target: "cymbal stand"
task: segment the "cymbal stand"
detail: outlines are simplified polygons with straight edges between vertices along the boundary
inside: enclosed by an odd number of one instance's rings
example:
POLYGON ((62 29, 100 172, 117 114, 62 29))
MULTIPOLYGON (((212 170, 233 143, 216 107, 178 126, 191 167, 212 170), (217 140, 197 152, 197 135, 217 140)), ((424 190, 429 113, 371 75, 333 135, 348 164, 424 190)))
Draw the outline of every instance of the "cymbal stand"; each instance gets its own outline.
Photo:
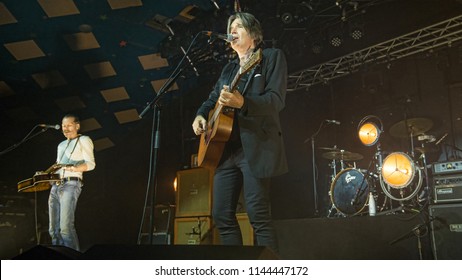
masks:
POLYGON ((414 137, 412 130, 411 131, 411 135, 410 139, 412 140, 410 140, 411 144, 411 156, 413 159, 415 155, 414 150, 414 141, 413 137, 414 137))
MULTIPOLYGON (((332 173, 331 178, 330 184, 332 185, 336 177, 337 173, 336 166, 337 162, 334 157, 330 165, 333 171, 333 175, 332 173)), ((327 214, 327 218, 331 217, 332 212, 335 208, 336 209, 334 204, 331 201, 331 205, 329 209, 327 214)), ((331 191, 329 188, 328 196, 331 197, 331 191)))
POLYGON ((318 129, 314 132, 312 136, 304 141, 305 144, 309 141, 311 142, 312 156, 312 165, 313 185, 314 205, 314 215, 316 218, 319 214, 318 204, 317 183, 316 163, 315 148, 315 139, 320 132, 323 127, 324 127, 326 121, 322 121, 318 129))
POLYGON ((372 159, 369 164, 366 174, 364 174, 363 178, 360 184, 360 186, 357 190, 355 195, 351 202, 351 205, 356 205, 358 204, 358 200, 366 190, 368 186, 370 194, 373 190, 372 191, 372 186, 369 185, 371 184, 365 184, 369 178, 371 176, 373 167, 375 164, 376 159, 375 154, 372 158, 372 159))
POLYGON ((422 159, 423 168, 425 179, 425 184, 426 184, 421 195, 420 194, 417 200, 419 201, 417 202, 421 202, 425 200, 430 201, 431 197, 431 195, 429 179, 426 156, 425 151, 425 141, 422 141, 422 145, 421 143, 422 149, 421 157, 422 159))
MULTIPOLYGON (((381 175, 383 160, 383 153, 381 149, 381 145, 380 142, 378 142, 376 148, 377 146, 376 154, 375 154, 377 162, 377 163, 376 167, 378 172, 378 176, 382 176, 381 175)), ((389 208, 392 209, 393 209, 393 202, 390 198, 389 203, 389 208)), ((388 191, 390 191, 390 187, 388 185, 388 191)), ((385 203, 384 204, 385 206, 385 203)))
POLYGON ((333 182, 337 174, 336 165, 337 163, 335 159, 332 159, 332 161, 330 165, 331 168, 333 172, 331 178, 331 183, 333 182))

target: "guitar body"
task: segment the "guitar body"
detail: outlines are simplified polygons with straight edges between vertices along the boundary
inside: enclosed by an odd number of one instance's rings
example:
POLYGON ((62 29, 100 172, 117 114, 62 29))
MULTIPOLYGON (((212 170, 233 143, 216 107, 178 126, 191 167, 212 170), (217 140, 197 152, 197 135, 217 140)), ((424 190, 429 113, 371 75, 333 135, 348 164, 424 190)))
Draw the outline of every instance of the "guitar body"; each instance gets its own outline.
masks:
MULTIPOLYGON (((201 135, 198 153, 198 165, 205 168, 214 169, 216 168, 221 158, 226 142, 229 140, 232 130, 234 118, 234 109, 227 107, 225 108, 217 102, 214 109, 209 114, 207 126, 207 131, 201 135)), ((241 77, 248 72, 262 60, 262 53, 261 49, 259 49, 254 52, 245 64, 240 69, 229 86, 229 91, 233 93, 236 88, 237 84, 241 77)))
POLYGON ((60 177, 59 174, 38 174, 33 176, 33 178, 31 178, 18 182, 18 192, 30 192, 43 191, 47 190, 51 188, 51 184, 55 182, 60 181, 60 177))
MULTIPOLYGON (((221 110, 218 112, 219 108, 218 109, 216 105, 215 109, 210 112, 209 116, 218 113, 218 116, 214 121, 208 124, 208 128, 206 132, 201 135, 198 153, 198 165, 205 168, 214 169, 218 164, 221 158, 226 142, 228 141, 231 134, 233 125, 234 117, 234 110, 225 111, 221 110)), ((211 117, 209 117, 210 121, 211 117)))
POLYGON ((42 172, 38 172, 31 178, 18 182, 17 187, 19 192, 31 192, 44 191, 50 189, 52 184, 56 182, 61 181, 60 174, 53 173, 63 167, 70 166, 74 166, 70 164, 54 164, 46 170, 42 172))

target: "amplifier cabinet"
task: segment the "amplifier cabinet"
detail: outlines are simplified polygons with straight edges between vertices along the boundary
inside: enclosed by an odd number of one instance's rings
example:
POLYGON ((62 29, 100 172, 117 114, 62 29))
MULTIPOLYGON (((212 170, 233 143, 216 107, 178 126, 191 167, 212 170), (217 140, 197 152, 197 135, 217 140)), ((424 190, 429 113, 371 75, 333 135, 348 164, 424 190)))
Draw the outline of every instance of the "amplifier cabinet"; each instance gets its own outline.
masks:
POLYGON ((449 204, 431 205, 429 209, 431 221, 432 241, 432 247, 435 260, 436 259, 462 260, 462 204, 458 203, 459 204, 449 204))
POLYGON ((171 243, 171 236, 169 233, 165 232, 154 232, 152 235, 152 240, 149 239, 149 233, 142 233, 141 236, 141 244, 145 244, 149 245, 153 244, 158 245, 170 245, 171 243))
POLYGON ((455 175, 436 176, 433 178, 434 188, 434 203, 442 203, 455 202, 462 201, 462 174, 453 174, 455 175))
POLYGON ((208 169, 202 168, 195 168, 191 169, 183 170, 177 172, 177 186, 178 186, 176 194, 176 217, 207 216, 211 216, 211 209, 212 197, 211 199, 213 180, 213 175, 208 169))
MULTIPOLYGON (((189 218, 181 217, 175 219, 174 236, 174 244, 190 245, 211 244, 219 245, 220 241, 219 233, 214 225, 211 216, 199 216, 197 217, 187 217, 189 218)), ((241 230, 243 241, 243 245, 254 245, 254 232, 246 213, 235 214, 241 230)))
POLYGON ((189 245, 214 244, 214 240, 217 240, 216 232, 213 227, 212 220, 211 216, 196 216, 198 217, 179 218, 175 218, 174 227, 174 244, 189 245))
POLYGON ((450 174, 457 173, 461 173, 462 171, 462 161, 448 161, 446 162, 438 162, 433 164, 433 175, 450 174))

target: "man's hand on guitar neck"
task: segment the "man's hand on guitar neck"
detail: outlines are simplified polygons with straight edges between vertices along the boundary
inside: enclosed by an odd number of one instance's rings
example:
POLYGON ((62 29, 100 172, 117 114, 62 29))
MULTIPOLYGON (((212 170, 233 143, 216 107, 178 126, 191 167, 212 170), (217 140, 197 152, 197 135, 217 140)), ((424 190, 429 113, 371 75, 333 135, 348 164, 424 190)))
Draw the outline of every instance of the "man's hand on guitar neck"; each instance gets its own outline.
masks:
POLYGON ((193 130, 196 135, 199 135, 205 132, 207 128, 207 121, 203 116, 199 115, 197 115, 192 125, 193 130))
POLYGON ((221 89, 219 100, 218 98, 218 103, 221 105, 233 108, 238 108, 238 109, 242 108, 242 107, 244 103, 244 98, 240 93, 240 92, 236 90, 233 92, 229 92, 229 87, 225 85, 222 90, 221 89))

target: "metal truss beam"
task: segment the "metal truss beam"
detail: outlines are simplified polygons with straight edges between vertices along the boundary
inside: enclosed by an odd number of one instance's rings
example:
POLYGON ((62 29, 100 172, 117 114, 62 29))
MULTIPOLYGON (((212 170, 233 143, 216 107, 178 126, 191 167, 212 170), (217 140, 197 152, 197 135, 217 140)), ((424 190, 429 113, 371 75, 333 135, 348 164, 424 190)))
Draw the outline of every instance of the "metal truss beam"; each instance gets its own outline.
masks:
POLYGON ((462 15, 458 16, 424 28, 378 44, 346 55, 288 75, 288 93, 303 88, 307 89, 312 86, 321 83, 326 83, 332 80, 355 72, 359 70, 361 66, 370 63, 385 63, 422 52, 445 46, 449 47, 455 42, 462 39, 462 15))

